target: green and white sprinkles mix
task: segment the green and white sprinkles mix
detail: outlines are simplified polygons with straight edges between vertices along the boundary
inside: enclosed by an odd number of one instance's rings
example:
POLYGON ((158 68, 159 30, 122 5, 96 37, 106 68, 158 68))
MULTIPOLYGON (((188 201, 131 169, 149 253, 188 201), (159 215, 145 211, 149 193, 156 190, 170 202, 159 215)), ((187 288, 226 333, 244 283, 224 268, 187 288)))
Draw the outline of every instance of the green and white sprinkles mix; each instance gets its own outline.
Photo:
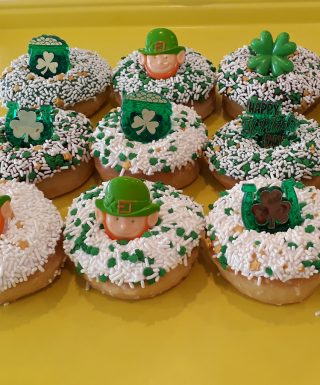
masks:
POLYGON ((264 100, 273 101, 282 100, 282 108, 288 111, 302 107, 306 108, 316 102, 320 95, 320 58, 312 52, 302 47, 298 46, 296 52, 289 57, 294 66, 293 71, 279 76, 263 76, 253 71, 247 67, 247 63, 252 54, 251 53, 249 47, 245 45, 230 54, 225 56, 220 64, 217 76, 217 80, 219 93, 224 95, 236 102, 245 108, 249 100, 252 96, 256 96, 264 100))
POLYGON ((40 104, 50 104, 54 103, 59 107, 71 106, 78 102, 88 100, 95 97, 99 93, 104 92, 111 83, 111 66, 95 52, 76 48, 70 48, 70 58, 71 69, 65 74, 59 74, 52 78, 47 79, 31 72, 28 65, 29 55, 25 54, 12 61, 10 66, 6 68, 0 78, 0 97, 4 106, 9 101, 16 101, 23 107, 28 107, 40 104))
POLYGON ((268 176, 280 179, 294 178, 295 180, 310 179, 314 176, 320 175, 320 131, 318 123, 314 120, 307 120, 303 115, 296 115, 300 125, 296 132, 296 137, 292 140, 284 139, 280 145, 270 148, 266 148, 260 147, 254 139, 247 139, 242 137, 241 132, 242 128, 240 119, 236 119, 224 125, 208 143, 205 154, 207 160, 211 171, 216 171, 220 174, 226 175, 238 180, 247 180, 259 176, 268 176))
POLYGON ((41 145, 37 145, 24 148, 19 148, 13 147, 11 143, 7 141, 5 134, 5 118, 0 118, 0 179, 23 181, 34 183, 39 182, 44 179, 50 177, 55 173, 64 170, 73 169, 82 162, 88 162, 90 159, 89 143, 92 133, 92 127, 90 122, 83 114, 72 111, 66 111, 55 108, 53 118, 54 132, 51 139, 47 140, 41 145))
POLYGON ((144 233, 142 237, 129 241, 119 241, 111 240, 105 233, 95 218, 95 199, 103 197, 108 182, 104 182, 101 186, 89 190, 74 200, 69 210, 64 231, 64 250, 74 263, 79 273, 85 273, 89 279, 104 282, 109 280, 116 285, 128 284, 132 289, 136 283, 142 287, 148 284, 153 284, 168 272, 181 264, 188 265, 188 257, 194 248, 199 246, 201 234, 204 229, 204 219, 202 207, 187 196, 171 187, 158 183, 145 182, 149 188, 153 202, 161 205, 158 223, 149 231, 144 233))
POLYGON ((59 213, 51 201, 45 198, 42 193, 32 185, 13 181, 0 184, 0 195, 9 195, 11 198, 11 206, 13 210, 14 216, 8 223, 8 227, 4 234, 0 236, 0 292, 4 291, 22 282, 27 281, 30 276, 38 271, 43 272, 49 256, 54 253, 60 237, 61 230, 63 223, 59 213))
MULTIPOLYGON (((243 195, 241 188, 244 182, 242 181, 217 200, 206 218, 207 237, 211 239, 213 246, 217 253, 216 257, 224 269, 230 268, 236 274, 240 273, 250 279, 256 277, 259 286, 262 277, 274 280, 286 281, 295 278, 308 278, 320 272, 320 245, 319 241, 320 227, 320 191, 313 187, 306 187, 300 182, 296 183, 295 189, 299 202, 302 216, 304 220, 302 224, 293 228, 289 228, 286 232, 268 233, 245 229, 241 216, 241 206, 243 195)), ((279 179, 259 177, 249 181, 256 185, 257 189, 267 186, 281 186, 279 179)))
POLYGON ((171 114, 172 125, 171 132, 165 137, 150 143, 143 143, 129 140, 125 136, 121 129, 121 109, 118 108, 112 111, 100 121, 93 135, 94 141, 92 148, 92 155, 100 159, 103 166, 112 168, 122 175, 125 170, 129 170, 132 174, 141 172, 147 175, 152 175, 157 172, 172 172, 201 157, 203 149, 207 142, 207 133, 206 128, 201 119, 193 109, 185 106, 172 103, 172 116, 171 114))
POLYGON ((208 98, 210 92, 213 88, 215 83, 215 69, 211 62, 198 53, 190 49, 186 49, 186 58, 184 64, 181 65, 176 75, 167 79, 156 80, 149 77, 144 68, 139 62, 139 52, 135 51, 121 60, 117 67, 113 72, 113 84, 114 90, 122 94, 128 94, 137 92, 143 90, 149 92, 157 93, 176 103, 188 104, 197 101, 202 102, 208 98))

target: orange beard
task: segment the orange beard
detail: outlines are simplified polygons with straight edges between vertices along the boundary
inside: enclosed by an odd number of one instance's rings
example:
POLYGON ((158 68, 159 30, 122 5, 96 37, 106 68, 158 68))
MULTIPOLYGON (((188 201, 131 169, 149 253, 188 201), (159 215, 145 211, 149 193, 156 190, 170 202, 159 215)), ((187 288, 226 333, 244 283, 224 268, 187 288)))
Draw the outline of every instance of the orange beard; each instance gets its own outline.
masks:
POLYGON ((155 73, 151 71, 145 63, 145 65, 144 67, 149 77, 159 80, 160 79, 166 79, 176 75, 177 72, 179 68, 179 64, 176 62, 175 66, 169 71, 164 73, 155 73))
POLYGON ((5 223, 4 217, 0 214, 0 234, 3 234, 4 233, 5 223))
POLYGON ((103 224, 104 226, 104 230, 106 234, 110 239, 115 240, 132 240, 138 238, 140 238, 143 234, 145 232, 149 230, 149 227, 147 223, 147 218, 145 218, 145 223, 143 231, 136 236, 132 238, 120 238, 111 232, 111 231, 108 227, 106 221, 106 219, 105 218, 103 224))

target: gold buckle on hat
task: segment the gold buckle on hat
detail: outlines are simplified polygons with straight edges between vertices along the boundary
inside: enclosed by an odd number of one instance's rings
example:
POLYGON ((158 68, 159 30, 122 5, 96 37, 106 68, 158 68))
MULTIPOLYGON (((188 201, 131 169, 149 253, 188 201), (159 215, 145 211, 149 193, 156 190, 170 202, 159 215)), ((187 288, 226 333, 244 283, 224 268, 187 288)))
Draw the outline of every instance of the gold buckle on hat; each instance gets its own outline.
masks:
POLYGON ((157 41, 154 46, 156 52, 161 52, 165 50, 166 46, 166 42, 164 41, 157 41))
POLYGON ((133 201, 127 200, 119 200, 118 203, 118 213, 121 214, 130 214, 132 211, 132 205, 133 201))

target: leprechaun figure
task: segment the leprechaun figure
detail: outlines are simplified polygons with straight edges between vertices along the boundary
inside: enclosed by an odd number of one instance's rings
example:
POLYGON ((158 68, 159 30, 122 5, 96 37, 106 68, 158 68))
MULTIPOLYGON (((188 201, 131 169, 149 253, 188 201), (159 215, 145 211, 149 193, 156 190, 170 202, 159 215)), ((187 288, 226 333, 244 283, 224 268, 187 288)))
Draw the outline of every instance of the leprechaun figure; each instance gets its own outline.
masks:
POLYGON ((0 197, 0 234, 2 234, 5 232, 8 220, 13 217, 13 213, 12 211, 10 201, 11 203, 11 198, 7 195, 3 195, 1 196, 0 197))
POLYGON ((163 28, 158 28, 150 31, 147 36, 145 48, 139 49, 140 54, 139 59, 140 62, 144 67, 149 76, 154 79, 166 79, 174 76, 177 72, 180 65, 184 63, 185 59, 185 47, 178 45, 178 41, 176 35, 171 30, 163 28))
POLYGON ((107 187, 105 198, 96 200, 96 217, 98 221, 103 224, 105 231, 109 238, 116 240, 131 240, 140 236, 150 228, 154 226, 158 221, 160 206, 151 202, 149 191, 147 187, 141 180, 130 177, 116 177, 110 181, 107 187))

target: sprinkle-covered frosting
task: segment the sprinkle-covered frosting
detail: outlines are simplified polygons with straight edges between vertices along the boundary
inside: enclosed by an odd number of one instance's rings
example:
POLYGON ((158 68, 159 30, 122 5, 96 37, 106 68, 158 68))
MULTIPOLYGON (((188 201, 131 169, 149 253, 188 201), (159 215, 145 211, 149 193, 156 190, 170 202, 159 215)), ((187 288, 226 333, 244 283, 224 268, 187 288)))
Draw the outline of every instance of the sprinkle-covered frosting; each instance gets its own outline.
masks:
POLYGON ((158 93, 170 100, 179 103, 185 104, 197 101, 201 102, 208 98, 210 92, 213 88, 215 81, 214 77, 215 73, 215 69, 210 61, 198 53, 190 49, 186 49, 186 56, 185 61, 180 67, 176 75, 167 79, 156 80, 149 77, 144 68, 139 62, 139 52, 135 51, 121 60, 114 72, 113 79, 113 86, 116 91, 121 93, 134 93, 143 90, 149 92, 158 93))
POLYGON ((236 119, 223 126, 208 143, 205 153, 211 171, 217 171, 219 174, 226 175, 238 180, 244 180, 253 178, 260 175, 274 177, 282 180, 289 178, 293 178, 297 180, 306 179, 310 179, 314 176, 320 175, 320 131, 318 123, 314 120, 307 120, 303 115, 296 115, 300 125, 296 132, 296 138, 290 141, 287 139, 283 140, 281 144, 275 147, 267 148, 260 147, 254 139, 247 139, 242 137, 241 132, 242 128, 240 119, 236 119))
POLYGON ((248 60, 251 56, 248 46, 244 46, 224 57, 220 65, 217 78, 219 93, 238 103, 244 108, 252 96, 257 96, 263 100, 274 101, 281 100, 283 109, 289 110, 296 109, 301 107, 305 109, 314 103, 320 95, 320 58, 312 52, 302 47, 298 46, 296 52, 288 58, 294 63, 294 69, 292 72, 275 77, 269 76, 263 76, 251 70, 247 66, 248 60))
MULTIPOLYGON (((295 189, 301 210, 301 215, 304 220, 302 224, 293 228, 289 228, 286 232, 268 233, 245 229, 241 216, 241 206, 243 195, 241 188, 244 182, 241 182, 230 190, 225 192, 221 198, 216 202, 206 218, 207 236, 211 240, 215 257, 224 269, 231 269, 235 274, 240 273, 250 279, 257 276, 259 285, 263 276, 272 280, 280 280, 284 282, 294 278, 309 278, 320 271, 320 245, 319 241, 320 219, 320 191, 313 187, 305 187, 302 182, 297 182, 295 189)), ((267 186, 280 186, 281 182, 277 179, 258 177, 249 182, 256 185, 257 189, 267 186)))
POLYGON ((48 177, 57 172, 68 169, 73 169, 83 161, 88 162, 90 158, 89 143, 92 132, 92 127, 89 120, 82 114, 72 111, 66 111, 55 108, 53 118, 54 132, 52 138, 39 145, 22 148, 14 148, 11 143, 6 140, 5 129, 5 117, 0 118, 0 179, 24 181, 35 183, 40 181, 48 177))
POLYGON ((201 234, 204 228, 204 220, 202 207, 187 196, 169 186, 158 183, 145 182, 149 189, 154 203, 160 204, 159 222, 150 230, 144 233, 141 237, 130 241, 118 240, 111 240, 105 233, 95 218, 95 200, 104 196, 106 188, 109 182, 104 182, 102 185, 84 193, 74 200, 67 216, 64 234, 64 249, 76 266, 78 272, 86 274, 89 279, 104 282, 109 280, 116 285, 128 284, 132 289, 135 283, 143 287, 147 284, 153 284, 168 272, 181 264, 188 265, 188 259, 193 249, 199 245, 201 234))
POLYGON ((111 69, 107 62, 99 56, 96 52, 92 51, 75 48, 70 48, 70 57, 71 69, 65 74, 59 74, 51 78, 46 79, 31 72, 28 66, 29 55, 25 54, 12 61, 9 67, 5 69, 0 78, 0 97, 4 106, 9 101, 14 101, 19 102, 21 106, 26 107, 42 104, 50 104, 54 103, 57 107, 64 107, 71 106, 78 102, 88 100, 105 91, 107 86, 111 85, 111 69))
POLYGON ((38 271, 43 272, 49 256, 55 253, 55 249, 60 236, 62 225, 62 221, 59 213, 51 201, 45 198, 42 193, 32 185, 12 181, 0 184, 0 195, 6 194, 12 198, 11 205, 14 214, 13 218, 9 220, 7 230, 0 236, 0 290, 1 292, 15 286, 21 282, 27 281, 30 276, 38 271))
POLYGON ((171 132, 166 137, 150 143, 143 143, 129 140, 125 136, 121 129, 121 109, 118 108, 112 111, 100 121, 93 135, 94 139, 92 155, 99 158, 103 166, 113 168, 119 173, 129 170, 132 174, 141 172, 147 175, 152 175, 157 172, 171 172, 194 161, 202 155, 202 150, 207 142, 207 135, 206 128, 201 119, 193 109, 185 106, 172 103, 172 114, 171 118, 172 124, 171 132))

